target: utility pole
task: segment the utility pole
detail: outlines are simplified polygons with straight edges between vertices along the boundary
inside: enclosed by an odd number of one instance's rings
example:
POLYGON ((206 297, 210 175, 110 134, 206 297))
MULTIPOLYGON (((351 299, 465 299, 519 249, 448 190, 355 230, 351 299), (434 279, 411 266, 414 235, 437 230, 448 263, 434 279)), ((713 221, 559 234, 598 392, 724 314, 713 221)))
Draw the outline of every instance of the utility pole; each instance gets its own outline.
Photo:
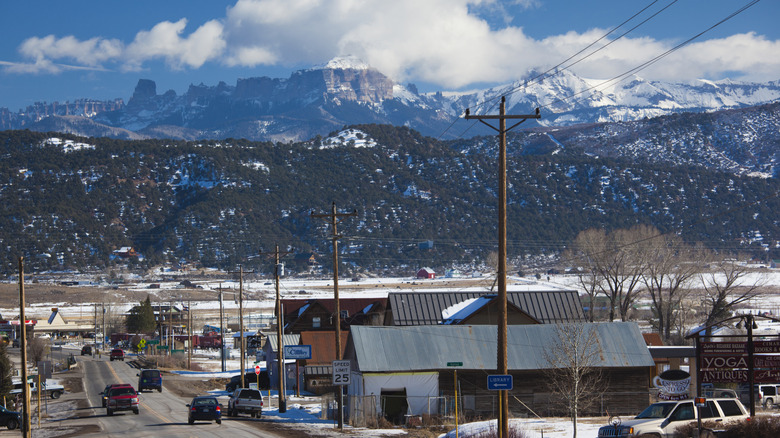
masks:
MULTIPOLYGON (((471 116, 468 107, 465 113, 465 120, 477 120, 498 132, 499 140, 499 160, 498 241, 499 248, 497 273, 499 294, 498 293, 499 307, 497 344, 497 368, 498 374, 508 375, 507 348, 507 292, 506 288, 507 228, 506 224, 507 220, 506 207, 507 202, 506 159, 506 133, 510 130, 529 119, 541 119, 539 108, 531 115, 505 115, 505 108, 506 98, 502 96, 500 106, 499 115, 471 116), (506 119, 519 119, 520 121, 508 128, 506 126, 506 119), (499 120, 499 125, 498 129, 484 120, 499 120)), ((499 438, 508 438, 508 390, 500 390, 499 395, 499 438)))
POLYGON ((280 252, 278 244, 276 244, 274 253, 274 272, 276 297, 275 304, 275 315, 277 319, 277 372, 279 379, 278 387, 279 401, 279 413, 286 413, 285 377, 286 377, 284 362, 283 351, 284 346, 283 339, 284 330, 283 329, 283 308, 281 304, 280 291, 280 281, 281 271, 280 256, 289 254, 289 252, 280 252))
POLYGON ((24 278, 23 257, 18 257, 19 275, 20 301, 20 326, 21 338, 20 342, 21 352, 21 367, 23 395, 23 404, 22 423, 21 427, 22 431, 22 436, 26 438, 31 438, 30 406, 31 402, 30 397, 30 388, 27 382, 28 377, 27 370, 27 345, 26 324, 25 305, 24 278))
MULTIPOLYGON (((336 360, 341 360, 341 315, 338 284, 338 241, 341 237, 337 231, 337 224, 346 217, 353 216, 357 216, 357 211, 354 210, 350 213, 337 213, 335 202, 332 202, 331 214, 319 214, 311 213, 311 217, 320 218, 330 218, 332 229, 332 250, 334 291, 335 313, 336 318, 335 331, 335 354, 336 360)), ((340 430, 343 430, 343 387, 338 385, 338 426, 340 430)))
POLYGON ((191 316, 192 309, 191 304, 191 300, 188 299, 188 310, 187 308, 188 322, 187 326, 188 334, 188 355, 187 362, 188 370, 192 370, 191 364, 193 344, 192 329, 191 330, 192 320, 192 314, 191 316))
POLYGON ((242 266, 239 266, 239 272, 229 272, 232 274, 239 273, 239 295, 238 299, 239 307, 239 320, 240 342, 240 360, 241 368, 240 372, 241 380, 241 388, 245 388, 245 340, 244 336, 243 313, 243 276, 244 272, 242 266))
POLYGON ((221 369, 223 373, 226 371, 226 360, 225 355, 224 336, 223 313, 223 299, 221 281, 219 284, 219 294, 220 316, 220 333, 221 365, 221 369))

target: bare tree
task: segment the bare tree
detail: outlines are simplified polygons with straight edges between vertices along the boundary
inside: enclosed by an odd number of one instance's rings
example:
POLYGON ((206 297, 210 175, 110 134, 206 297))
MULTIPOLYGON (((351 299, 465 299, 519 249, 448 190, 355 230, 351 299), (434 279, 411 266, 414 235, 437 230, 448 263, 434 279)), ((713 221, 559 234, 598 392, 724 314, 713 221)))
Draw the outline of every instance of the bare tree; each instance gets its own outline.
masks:
POLYGON ((544 357, 548 367, 545 371, 551 392, 564 407, 572 421, 574 433, 573 438, 577 436, 577 424, 579 412, 588 408, 599 400, 598 395, 606 391, 600 371, 596 366, 602 353, 598 335, 594 324, 570 323, 565 323, 556 326, 554 341, 549 349, 545 350, 544 357))
POLYGON ((38 337, 32 337, 27 343, 28 361, 32 364, 36 364, 44 359, 46 355, 50 353, 50 344, 49 339, 42 338, 38 337))
POLYGON ((736 258, 727 258, 714 262, 709 263, 712 269, 706 273, 701 273, 700 277, 703 289, 703 302, 706 314, 705 326, 709 326, 720 320, 728 317, 735 306, 746 301, 760 296, 762 287, 766 280, 764 275, 752 275, 747 266, 738 262, 736 258))
POLYGON ((604 230, 590 229, 580 232, 574 241, 571 254, 575 265, 579 267, 582 274, 581 281, 586 285, 597 286, 600 293, 604 294, 608 300, 610 305, 609 320, 614 321, 617 315, 624 321, 629 319, 631 309, 637 298, 637 289, 640 283, 644 260, 638 246, 634 245, 646 227, 638 226, 627 230, 616 230, 608 234, 604 230))
POLYGON ((661 234, 656 228, 645 230, 648 234, 641 239, 646 261, 644 273, 642 277, 652 302, 653 312, 656 319, 656 328, 659 334, 668 342, 672 337, 672 328, 676 326, 681 313, 682 303, 690 292, 689 284, 701 271, 701 265, 700 261, 703 249, 686 244, 678 235, 661 234))

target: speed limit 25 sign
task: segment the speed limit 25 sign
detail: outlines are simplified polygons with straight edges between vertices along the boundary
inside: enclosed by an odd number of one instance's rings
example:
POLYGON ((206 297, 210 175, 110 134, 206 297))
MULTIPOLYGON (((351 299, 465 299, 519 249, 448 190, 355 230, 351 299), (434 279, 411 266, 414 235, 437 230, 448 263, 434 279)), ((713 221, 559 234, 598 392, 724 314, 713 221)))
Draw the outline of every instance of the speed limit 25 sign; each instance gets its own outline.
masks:
POLYGON ((332 376, 332 383, 335 385, 350 385, 350 361, 346 360, 344 361, 333 361, 332 364, 333 375, 332 376))

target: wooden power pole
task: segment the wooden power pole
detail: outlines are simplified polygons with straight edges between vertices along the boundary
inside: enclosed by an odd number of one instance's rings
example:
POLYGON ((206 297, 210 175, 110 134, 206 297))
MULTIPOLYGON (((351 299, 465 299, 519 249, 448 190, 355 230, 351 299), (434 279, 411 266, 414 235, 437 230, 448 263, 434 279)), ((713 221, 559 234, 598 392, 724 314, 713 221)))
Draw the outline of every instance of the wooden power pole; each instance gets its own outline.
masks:
POLYGON ((279 380, 278 384, 279 404, 279 413, 286 413, 285 377, 286 377, 284 362, 284 345, 283 338, 284 332, 283 323, 283 309, 281 304, 280 289, 280 279, 282 267, 280 261, 280 257, 290 252, 280 252, 278 244, 276 244, 274 254, 274 268, 275 290, 276 294, 275 299, 275 316, 277 320, 277 373, 279 380))
POLYGON ((27 438, 31 438, 31 410, 30 387, 27 383, 28 376, 27 369, 27 343, 25 305, 23 257, 19 257, 18 261, 19 271, 20 305, 20 330, 21 364, 23 403, 22 421, 21 428, 23 437, 27 438))
MULTIPOLYGON (((355 209, 350 213, 337 213, 335 202, 332 202, 331 214, 319 214, 311 213, 311 217, 320 218, 330 218, 332 229, 332 250, 334 293, 335 315, 336 322, 335 325, 335 354, 336 360, 342 360, 341 333, 341 313, 339 297, 338 280, 338 241, 341 237, 337 231, 337 224, 344 218, 351 216, 357 216, 357 212, 355 209)), ((342 386, 338 386, 338 428, 343 431, 343 390, 342 386)))
MULTIPOLYGON (((502 96, 500 106, 499 115, 472 116, 467 108, 464 116, 466 120, 477 120, 498 132, 499 140, 499 180, 498 219, 498 267, 497 271, 499 308, 497 344, 497 373, 504 375, 508 374, 507 347, 507 307, 506 272, 507 220, 506 207, 507 203, 506 158, 506 133, 510 130, 529 119, 541 119, 540 112, 537 107, 535 114, 529 115, 505 115, 505 97, 502 96), (520 119, 520 121, 508 128, 506 126, 506 119, 520 119), (498 129, 484 120, 499 120, 499 125, 498 129)), ((499 438, 508 438, 508 390, 500 390, 499 395, 499 438)))

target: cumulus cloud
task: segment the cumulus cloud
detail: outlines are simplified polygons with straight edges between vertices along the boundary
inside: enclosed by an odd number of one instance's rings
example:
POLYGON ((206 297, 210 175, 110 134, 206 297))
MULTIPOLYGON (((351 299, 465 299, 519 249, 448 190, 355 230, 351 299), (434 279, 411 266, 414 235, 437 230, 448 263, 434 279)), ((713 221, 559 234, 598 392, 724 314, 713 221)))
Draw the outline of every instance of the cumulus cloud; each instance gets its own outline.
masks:
MULTIPOLYGON (((549 68, 602 36, 607 31, 599 29, 535 38, 516 25, 490 23, 479 13, 503 8, 508 3, 495 0, 323 0, 240 0, 227 9, 226 15, 192 28, 186 19, 160 22, 149 29, 139 31, 130 43, 97 37, 81 41, 72 36, 58 38, 52 35, 26 39, 18 51, 28 62, 5 66, 6 71, 55 73, 67 67, 112 68, 128 71, 141 69, 151 60, 161 60, 172 69, 198 69, 209 63, 230 67, 309 66, 323 63, 336 56, 351 54, 360 58, 397 81, 422 81, 448 88, 464 88, 474 84, 513 81, 525 75, 528 70, 549 68)), ((641 74, 650 79, 678 80, 729 75, 756 80, 777 79, 776 72, 780 70, 780 43, 753 33, 744 33, 726 38, 698 41, 644 70, 641 74)), ((576 74, 597 79, 611 78, 635 67, 672 48, 675 43, 644 37, 629 37, 617 41, 572 67, 576 74)), ((540 5, 539 0, 513 0, 513 4, 523 6, 516 10, 515 23, 522 23, 522 11, 540 5)))

